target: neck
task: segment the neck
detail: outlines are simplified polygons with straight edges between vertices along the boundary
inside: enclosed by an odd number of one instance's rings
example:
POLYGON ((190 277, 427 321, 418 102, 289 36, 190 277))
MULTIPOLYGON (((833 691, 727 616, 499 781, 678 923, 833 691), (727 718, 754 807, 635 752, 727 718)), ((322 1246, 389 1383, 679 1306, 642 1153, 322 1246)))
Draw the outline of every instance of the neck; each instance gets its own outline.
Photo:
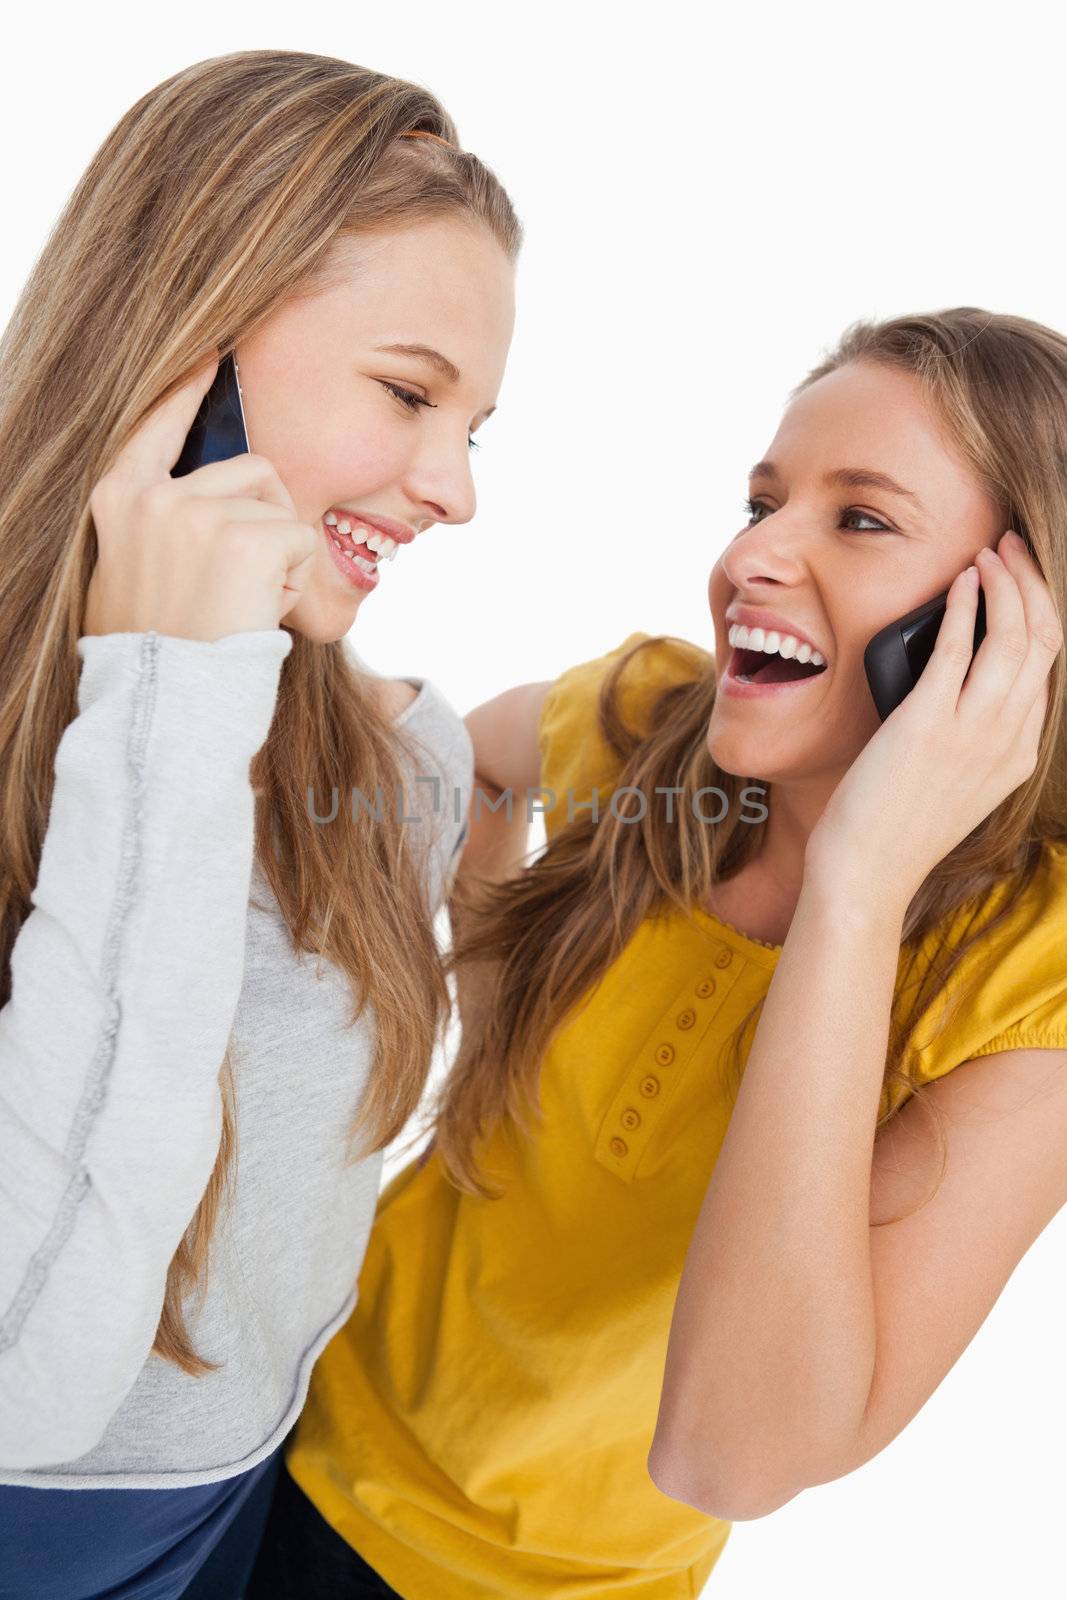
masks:
POLYGON ((805 851, 809 837, 822 816, 833 793, 841 780, 841 773, 800 784, 776 783, 768 785, 764 801, 769 813, 765 826, 759 859, 769 873, 784 885, 794 886, 798 896, 803 877, 805 851))
POLYGON ((751 936, 779 944, 784 943, 802 890, 806 842, 821 816, 838 780, 817 786, 768 785, 763 800, 769 811, 758 854, 727 884, 716 887, 712 909, 751 936))

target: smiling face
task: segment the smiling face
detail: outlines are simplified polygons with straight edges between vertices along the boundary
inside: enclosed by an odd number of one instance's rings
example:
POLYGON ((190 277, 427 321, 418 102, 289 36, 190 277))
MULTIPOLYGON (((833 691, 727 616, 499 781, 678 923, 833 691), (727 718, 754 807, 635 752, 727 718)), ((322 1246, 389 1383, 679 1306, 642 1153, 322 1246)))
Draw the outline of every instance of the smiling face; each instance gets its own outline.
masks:
POLYGON ((880 724, 863 668, 864 647, 883 626, 944 591, 983 545, 994 545, 1006 526, 996 504, 948 438, 916 378, 900 370, 866 361, 846 364, 804 389, 789 406, 762 463, 750 477, 751 520, 733 539, 711 571, 709 598, 716 635, 717 695, 707 735, 708 749, 725 772, 757 777, 807 796, 811 827, 832 790, 880 724), (722 686, 733 653, 728 637, 734 612, 746 608, 771 612, 770 626, 812 642, 827 660, 826 669, 802 682, 760 694, 731 694, 722 686))
POLYGON ((475 514, 475 494, 471 471, 471 436, 496 406, 514 321, 514 268, 489 230, 475 221, 441 216, 398 231, 344 239, 331 252, 329 286, 286 301, 236 349, 250 449, 271 461, 292 497, 299 520, 322 528, 322 544, 299 600, 284 617, 285 626, 321 643, 346 635, 361 604, 387 576, 377 561, 414 559, 411 540, 434 523, 464 524, 475 514))

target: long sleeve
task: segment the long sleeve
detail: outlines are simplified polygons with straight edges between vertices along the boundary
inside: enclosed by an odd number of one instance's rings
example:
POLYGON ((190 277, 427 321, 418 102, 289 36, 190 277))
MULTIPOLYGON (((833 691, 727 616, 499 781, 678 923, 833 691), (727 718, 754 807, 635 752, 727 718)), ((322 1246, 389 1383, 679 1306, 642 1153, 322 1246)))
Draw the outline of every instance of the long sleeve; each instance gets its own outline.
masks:
POLYGON ((248 765, 270 731, 283 659, 293 646, 281 627, 202 642, 145 632, 82 637, 78 711, 56 750, 54 790, 31 911, 12 948, 11 997, 0 1013, 0 1468, 27 1469, 72 1460, 94 1446, 135 1381, 154 1343, 169 1263, 204 1190, 216 1157, 222 1122, 218 1074, 240 997, 254 841, 254 801, 248 765))

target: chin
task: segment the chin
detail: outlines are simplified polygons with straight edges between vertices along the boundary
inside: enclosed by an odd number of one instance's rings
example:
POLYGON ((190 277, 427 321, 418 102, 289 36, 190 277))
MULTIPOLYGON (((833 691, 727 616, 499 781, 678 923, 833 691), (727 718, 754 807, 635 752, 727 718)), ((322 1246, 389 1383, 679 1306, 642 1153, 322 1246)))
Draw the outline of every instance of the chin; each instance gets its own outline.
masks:
POLYGON ((359 609, 360 596, 354 597, 354 601, 347 604, 329 603, 305 593, 282 620, 282 624, 292 632, 320 644, 332 643, 342 639, 350 632, 359 609))
POLYGON ((708 753, 724 773, 741 776, 748 770, 744 765, 745 747, 752 742, 736 730, 725 732, 716 723, 714 712, 706 734, 705 745, 708 753))
POLYGON ((327 628, 311 629, 298 628, 294 627, 292 631, 316 644, 328 644, 337 642, 346 636, 350 629, 336 630, 331 630, 327 628))
POLYGON ((285 619, 284 625, 293 633, 318 644, 329 644, 344 639, 350 631, 352 626, 351 618, 346 624, 330 624, 324 620, 308 624, 300 624, 285 619))
POLYGON ((759 781, 769 781, 766 746, 759 748, 755 740, 733 731, 727 734, 712 724, 706 736, 705 744, 709 754, 723 773, 741 779, 750 779, 760 774, 759 781))

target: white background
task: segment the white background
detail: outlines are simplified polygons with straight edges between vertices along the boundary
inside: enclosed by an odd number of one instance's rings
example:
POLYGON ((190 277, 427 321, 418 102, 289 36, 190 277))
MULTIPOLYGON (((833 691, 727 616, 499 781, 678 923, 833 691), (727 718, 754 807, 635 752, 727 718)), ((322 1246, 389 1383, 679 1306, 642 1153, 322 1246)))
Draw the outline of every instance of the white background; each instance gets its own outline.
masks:
MULTIPOLYGON (((1027 4, 734 6, 433 3, 291 7, 234 0, 228 5, 41 7, 5 30, 5 87, 0 103, 5 215, 0 314, 5 321, 28 268, 86 162, 125 108, 161 79, 198 59, 252 46, 319 51, 426 83, 447 103, 466 146, 479 152, 507 183, 528 233, 519 276, 519 323, 498 413, 478 435, 479 516, 468 528, 432 530, 390 567, 358 621, 356 645, 379 671, 432 677, 461 710, 524 678, 544 678, 615 645, 633 630, 676 632, 711 647, 705 583, 713 560, 740 525, 746 470, 770 439, 787 392, 852 319, 967 303, 1067 326, 1063 214, 1062 54, 1048 34, 1054 9, 1027 4)), ((881 1597, 1061 1600, 1064 1593, 1064 1249, 1067 1227, 1062 1213, 1023 1261, 979 1335, 918 1417, 884 1453, 848 1479, 809 1491, 769 1518, 737 1525, 705 1593, 716 1600, 881 1597)))

